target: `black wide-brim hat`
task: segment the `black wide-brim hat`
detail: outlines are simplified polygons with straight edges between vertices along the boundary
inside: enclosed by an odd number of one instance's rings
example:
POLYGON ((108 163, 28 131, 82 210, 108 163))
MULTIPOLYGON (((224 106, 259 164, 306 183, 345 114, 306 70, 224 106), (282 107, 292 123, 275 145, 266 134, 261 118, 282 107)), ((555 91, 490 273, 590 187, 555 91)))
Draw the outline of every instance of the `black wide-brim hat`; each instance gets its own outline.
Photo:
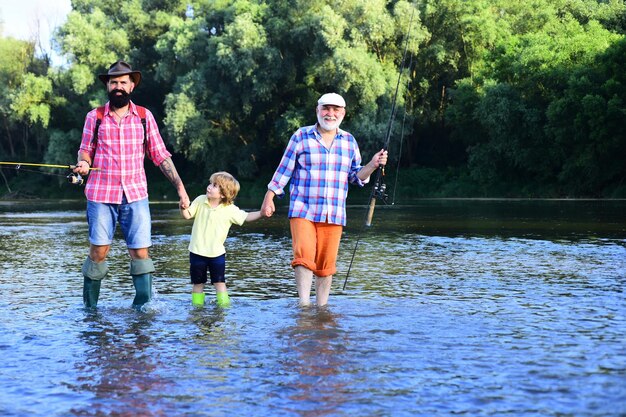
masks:
POLYGON ((141 80, 141 72, 133 70, 131 66, 127 63, 123 61, 117 61, 109 67, 108 73, 98 75, 99 79, 106 85, 110 77, 125 75, 129 75, 136 87, 140 84, 141 80))

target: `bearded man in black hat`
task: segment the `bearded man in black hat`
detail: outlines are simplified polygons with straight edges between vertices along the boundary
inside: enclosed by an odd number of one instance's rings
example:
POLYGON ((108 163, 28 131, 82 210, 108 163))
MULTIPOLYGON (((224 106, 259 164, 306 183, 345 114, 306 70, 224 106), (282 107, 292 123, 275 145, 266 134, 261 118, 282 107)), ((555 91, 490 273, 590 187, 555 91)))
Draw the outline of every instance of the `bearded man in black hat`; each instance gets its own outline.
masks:
POLYGON ((87 217, 89 229, 90 250, 82 268, 84 278, 83 299, 86 307, 95 307, 98 301, 101 283, 108 273, 106 258, 118 223, 123 233, 130 256, 130 272, 136 292, 132 306, 138 309, 150 300, 152 292, 152 274, 155 270, 148 249, 151 245, 151 220, 148 199, 146 174, 144 168, 144 156, 148 157, 163 173, 176 188, 180 200, 179 204, 182 209, 189 207, 189 197, 166 148, 153 115, 150 111, 133 103, 131 99, 132 92, 141 83, 141 72, 134 70, 125 61, 118 61, 111 65, 107 73, 99 75, 99 79, 106 85, 109 101, 103 106, 92 110, 86 115, 76 167, 74 172, 84 176, 89 174, 85 189, 87 200, 87 217))

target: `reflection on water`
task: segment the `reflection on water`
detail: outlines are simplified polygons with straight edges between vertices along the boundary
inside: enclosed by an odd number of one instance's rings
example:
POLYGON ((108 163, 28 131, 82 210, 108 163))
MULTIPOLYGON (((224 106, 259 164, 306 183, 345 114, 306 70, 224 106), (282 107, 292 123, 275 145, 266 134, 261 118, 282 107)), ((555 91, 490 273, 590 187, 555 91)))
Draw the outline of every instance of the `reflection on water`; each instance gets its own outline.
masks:
POLYGON ((281 384, 285 390, 281 393, 281 401, 284 410, 305 417, 338 416, 343 405, 350 403, 347 380, 342 373, 348 362, 349 339, 347 333, 338 324, 341 318, 332 313, 330 309, 311 307, 298 311, 295 324, 279 331, 279 337, 285 339, 285 349, 281 352, 279 361, 284 367, 281 384))
POLYGON ((75 369, 77 384, 73 389, 80 394, 91 393, 92 399, 85 407, 76 407, 69 410, 73 415, 84 416, 93 416, 108 415, 114 412, 116 416, 160 416, 162 404, 156 407, 153 401, 142 393, 154 391, 167 391, 169 383, 155 371, 165 366, 156 355, 150 354, 150 348, 154 343, 150 336, 152 320, 150 315, 128 317, 126 321, 117 324, 110 321, 100 312, 86 312, 79 341, 85 346, 84 356, 75 363, 75 369), (108 400, 115 397, 115 404, 112 408, 108 400))
MULTIPOLYGON (((292 255, 285 209, 280 207, 276 217, 233 229, 227 241, 227 275, 233 308, 221 309, 209 302, 204 308, 191 308, 187 251, 191 223, 180 220, 175 204, 154 205, 155 298, 143 313, 130 308, 134 292, 128 272, 128 254, 120 237, 113 244, 110 255, 111 275, 104 281, 98 311, 83 310, 80 268, 87 250, 84 202, 0 203, 0 416, 215 416, 238 415, 271 416, 431 416, 435 415, 596 416, 626 415, 626 352, 623 341, 626 330, 626 202, 512 201, 424 201, 409 207, 380 207, 371 228, 364 230, 353 220, 345 230, 338 264, 339 271, 328 308, 299 308, 289 262, 292 255), (340 289, 358 233, 361 239, 346 291, 340 289)), ((354 207, 348 218, 359 219, 365 208, 354 207)))

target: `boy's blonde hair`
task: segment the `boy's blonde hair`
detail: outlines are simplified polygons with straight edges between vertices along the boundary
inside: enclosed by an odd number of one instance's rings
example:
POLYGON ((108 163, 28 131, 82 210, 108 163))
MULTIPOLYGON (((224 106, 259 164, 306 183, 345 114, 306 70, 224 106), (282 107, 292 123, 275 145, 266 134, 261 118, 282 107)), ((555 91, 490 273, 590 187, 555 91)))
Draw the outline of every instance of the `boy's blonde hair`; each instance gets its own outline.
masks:
POLYGON ((210 182, 218 186, 221 193, 224 197, 221 202, 226 205, 232 204, 238 193, 240 189, 240 185, 238 181, 229 173, 224 171, 220 171, 212 174, 210 178, 210 182))

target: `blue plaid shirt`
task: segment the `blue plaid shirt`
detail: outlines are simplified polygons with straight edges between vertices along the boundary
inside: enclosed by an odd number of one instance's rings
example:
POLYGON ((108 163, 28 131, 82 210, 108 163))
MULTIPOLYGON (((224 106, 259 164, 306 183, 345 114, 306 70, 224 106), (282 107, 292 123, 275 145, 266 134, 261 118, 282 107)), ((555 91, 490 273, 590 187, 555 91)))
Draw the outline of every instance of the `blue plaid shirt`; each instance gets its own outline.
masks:
POLYGON ((346 202, 349 182, 362 186, 369 181, 362 181, 356 176, 361 168, 361 157, 356 140, 350 133, 339 129, 330 148, 326 149, 322 142, 322 138, 315 125, 301 128, 292 135, 278 167, 267 187, 278 196, 283 197, 284 188, 291 179, 289 217, 303 218, 315 222, 326 222, 346 226, 346 202))

